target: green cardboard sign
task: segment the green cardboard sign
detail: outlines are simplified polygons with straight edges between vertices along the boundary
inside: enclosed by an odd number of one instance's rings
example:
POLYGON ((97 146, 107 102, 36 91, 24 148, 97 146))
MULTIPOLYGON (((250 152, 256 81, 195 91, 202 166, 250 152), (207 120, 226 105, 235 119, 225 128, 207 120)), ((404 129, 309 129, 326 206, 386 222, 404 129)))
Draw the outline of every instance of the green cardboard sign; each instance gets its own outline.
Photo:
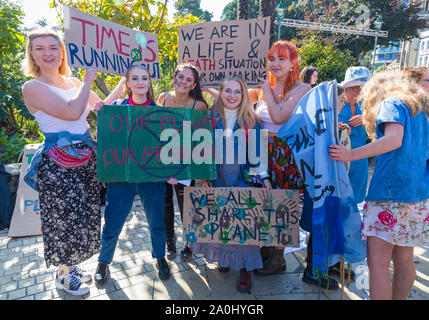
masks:
POLYGON ((171 177, 181 180, 202 179, 216 179, 216 167, 213 154, 214 146, 214 119, 212 119, 209 111, 195 110, 184 108, 169 108, 154 106, 121 105, 119 106, 104 106, 98 115, 97 130, 97 180, 101 182, 128 182, 133 183, 166 181, 171 177))

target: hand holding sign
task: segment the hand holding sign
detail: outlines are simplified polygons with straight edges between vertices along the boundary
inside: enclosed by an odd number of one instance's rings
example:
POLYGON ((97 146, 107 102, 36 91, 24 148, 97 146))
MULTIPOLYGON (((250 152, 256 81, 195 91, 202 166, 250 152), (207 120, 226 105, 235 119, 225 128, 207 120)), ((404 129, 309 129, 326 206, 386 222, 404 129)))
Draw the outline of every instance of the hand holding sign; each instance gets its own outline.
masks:
POLYGON ((86 69, 84 74, 83 81, 85 83, 91 83, 96 79, 98 74, 96 70, 93 68, 90 68, 86 69))

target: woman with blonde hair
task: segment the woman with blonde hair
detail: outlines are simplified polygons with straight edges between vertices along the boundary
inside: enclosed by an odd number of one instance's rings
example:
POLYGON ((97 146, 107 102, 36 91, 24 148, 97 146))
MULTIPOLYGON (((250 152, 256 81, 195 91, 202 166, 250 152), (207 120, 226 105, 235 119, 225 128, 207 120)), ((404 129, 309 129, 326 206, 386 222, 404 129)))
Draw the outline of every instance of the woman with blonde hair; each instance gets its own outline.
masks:
MULTIPOLYGON (((271 184, 267 173, 263 166, 253 167, 250 163, 257 163, 257 159, 250 159, 246 152, 246 163, 242 164, 238 162, 240 152, 244 152, 240 148, 235 138, 236 134, 241 135, 248 144, 247 134, 250 129, 256 130, 256 140, 258 140, 261 134, 260 130, 259 119, 250 104, 245 82, 241 78, 231 77, 222 81, 219 90, 219 96, 213 108, 213 117, 216 121, 216 129, 224 130, 223 140, 223 163, 217 165, 217 179, 212 182, 212 187, 249 187, 251 182, 246 179, 247 174, 258 176, 258 180, 262 180, 266 189, 271 190, 271 184), (228 149, 228 139, 233 139, 234 143, 234 150, 228 149), (232 158, 229 153, 233 152, 234 163, 230 164, 226 159, 232 158)), ((251 271, 262 267, 262 262, 258 246, 199 243, 191 243, 192 250, 195 254, 199 253, 204 255, 206 260, 210 263, 219 262, 219 272, 227 272, 231 268, 235 270, 240 270, 240 275, 236 285, 237 289, 241 292, 248 292, 251 287, 251 271)), ((209 187, 208 181, 201 181, 202 187, 209 187)))
MULTIPOLYGON (((76 265, 90 258, 99 251, 100 241, 100 225, 101 221, 99 188, 96 180, 95 159, 95 142, 89 132, 87 116, 96 103, 102 101, 90 88, 97 75, 94 70, 86 70, 82 82, 75 78, 69 77, 70 72, 63 42, 54 30, 43 28, 32 30, 28 35, 25 73, 36 78, 26 82, 22 89, 25 102, 28 110, 36 119, 45 138, 32 160, 24 179, 30 186, 39 192, 41 222, 43 235, 45 260, 48 268, 52 265, 58 266, 55 283, 56 287, 74 295, 82 295, 88 292, 88 287, 83 283, 90 280, 91 276, 76 265)), ((121 94, 123 81, 104 102, 108 104, 121 94)))
POLYGON ((418 84, 429 93, 429 68, 425 67, 414 67, 412 68, 406 68, 402 70, 402 77, 407 80, 418 84))
POLYGON ((364 124, 372 143, 347 151, 344 146, 331 145, 329 152, 332 159, 339 161, 348 161, 376 156, 375 168, 370 184, 364 209, 363 237, 367 238, 370 293, 371 299, 407 299, 416 276, 413 258, 414 247, 424 245, 429 239, 429 96, 418 84, 402 79, 400 73, 384 72, 376 74, 363 86, 361 95, 364 124), (391 281, 389 268, 391 259, 394 265, 393 281, 391 281))

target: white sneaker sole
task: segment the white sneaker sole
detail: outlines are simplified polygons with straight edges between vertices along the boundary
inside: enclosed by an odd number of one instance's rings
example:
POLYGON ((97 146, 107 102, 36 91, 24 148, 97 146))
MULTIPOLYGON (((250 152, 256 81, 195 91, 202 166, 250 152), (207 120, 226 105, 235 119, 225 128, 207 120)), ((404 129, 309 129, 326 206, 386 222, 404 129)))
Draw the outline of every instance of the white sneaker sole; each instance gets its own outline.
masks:
POLYGON ((89 292, 89 287, 87 286, 83 286, 81 285, 78 290, 74 290, 66 289, 61 283, 55 282, 56 286, 56 288, 63 290, 72 295, 77 296, 84 295, 89 292))
POLYGON ((79 278, 81 282, 85 283, 90 281, 92 280, 92 276, 88 274, 89 275, 84 275, 81 277, 78 276, 78 278, 79 278))

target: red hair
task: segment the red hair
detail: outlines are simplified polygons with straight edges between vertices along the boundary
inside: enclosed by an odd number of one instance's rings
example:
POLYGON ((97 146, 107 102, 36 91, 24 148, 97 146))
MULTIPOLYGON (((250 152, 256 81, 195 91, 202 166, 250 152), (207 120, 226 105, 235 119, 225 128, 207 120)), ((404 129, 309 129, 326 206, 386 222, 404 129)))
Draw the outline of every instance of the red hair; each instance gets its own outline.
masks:
MULTIPOLYGON (((280 40, 275 43, 271 48, 268 53, 268 61, 272 55, 277 52, 278 56, 286 58, 291 61, 292 65, 291 69, 288 75, 284 84, 284 88, 282 93, 282 97, 285 97, 286 93, 291 90, 294 85, 295 85, 296 81, 300 79, 299 57, 297 48, 293 44, 289 42, 284 40, 280 40)), ((275 78, 269 71, 268 74, 269 80, 272 87, 275 83, 275 78)))

